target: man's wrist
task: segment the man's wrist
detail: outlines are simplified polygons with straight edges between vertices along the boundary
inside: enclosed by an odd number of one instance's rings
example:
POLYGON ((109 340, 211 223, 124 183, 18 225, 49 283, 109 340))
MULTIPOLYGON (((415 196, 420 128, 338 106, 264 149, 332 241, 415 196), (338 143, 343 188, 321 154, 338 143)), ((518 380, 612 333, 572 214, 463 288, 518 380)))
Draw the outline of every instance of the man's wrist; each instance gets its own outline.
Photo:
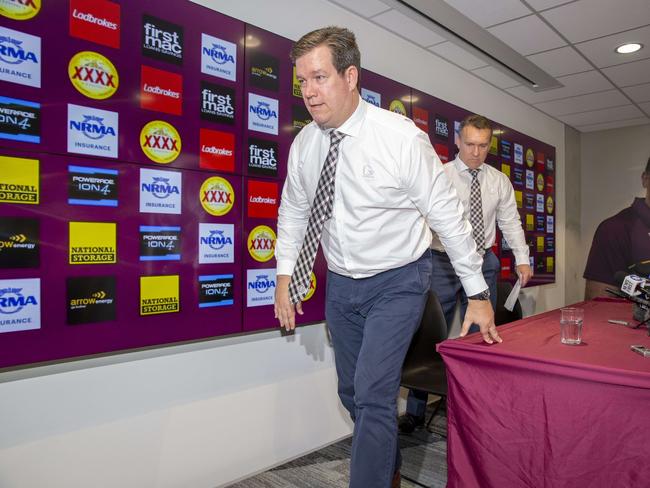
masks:
POLYGON ((479 293, 468 297, 469 300, 476 300, 485 301, 490 299, 490 292, 489 288, 486 288, 486 289, 479 293))

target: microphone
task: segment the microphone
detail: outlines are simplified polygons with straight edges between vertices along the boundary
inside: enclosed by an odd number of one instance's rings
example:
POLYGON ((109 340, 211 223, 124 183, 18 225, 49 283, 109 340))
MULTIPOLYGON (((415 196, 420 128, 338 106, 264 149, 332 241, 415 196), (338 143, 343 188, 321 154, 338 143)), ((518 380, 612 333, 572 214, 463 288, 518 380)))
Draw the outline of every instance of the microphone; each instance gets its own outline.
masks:
MULTIPOLYGON (((630 301, 635 304, 633 311, 634 318, 640 322, 637 327, 644 324, 650 320, 650 277, 644 278, 638 275, 620 271, 615 274, 614 279, 616 283, 620 286, 620 291, 616 290, 606 289, 607 292, 630 301)), ((637 265, 630 267, 638 269, 637 265)), ((650 324, 648 330, 650 336, 650 324)))

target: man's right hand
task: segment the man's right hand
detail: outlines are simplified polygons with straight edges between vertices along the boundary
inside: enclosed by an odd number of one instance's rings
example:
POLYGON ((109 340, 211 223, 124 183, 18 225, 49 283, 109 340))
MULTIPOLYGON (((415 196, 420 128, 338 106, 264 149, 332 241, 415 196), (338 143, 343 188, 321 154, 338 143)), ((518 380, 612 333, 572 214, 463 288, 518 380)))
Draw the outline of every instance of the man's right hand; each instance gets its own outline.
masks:
POLYGON ((289 293, 288 289, 291 277, 287 275, 277 275, 276 280, 275 305, 274 304, 275 316, 280 322, 280 326, 285 328, 288 331, 295 329, 295 312, 303 316, 302 303, 292 304, 289 298, 289 293))

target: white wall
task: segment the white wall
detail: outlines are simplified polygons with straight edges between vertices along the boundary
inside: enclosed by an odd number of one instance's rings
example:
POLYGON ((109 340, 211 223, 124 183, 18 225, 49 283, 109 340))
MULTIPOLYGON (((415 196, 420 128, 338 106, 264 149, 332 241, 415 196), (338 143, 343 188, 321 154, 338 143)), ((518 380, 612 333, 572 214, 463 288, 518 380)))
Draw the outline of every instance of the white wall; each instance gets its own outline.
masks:
MULTIPOLYGON (((223 484, 313 450, 349 434, 350 427, 336 397, 334 361, 322 325, 303 329, 295 338, 284 338, 273 332, 8 373, 0 374, 0 486, 6 488, 102 486, 139 487, 209 487, 223 484)), ((248 0, 242 1, 208 0, 197 2, 295 40, 310 29, 330 24, 346 25, 356 32, 362 49, 362 66, 491 118, 557 147, 556 284, 526 290, 522 305, 528 314, 564 305, 565 282, 564 140, 564 126, 431 54, 324 0, 248 0)))

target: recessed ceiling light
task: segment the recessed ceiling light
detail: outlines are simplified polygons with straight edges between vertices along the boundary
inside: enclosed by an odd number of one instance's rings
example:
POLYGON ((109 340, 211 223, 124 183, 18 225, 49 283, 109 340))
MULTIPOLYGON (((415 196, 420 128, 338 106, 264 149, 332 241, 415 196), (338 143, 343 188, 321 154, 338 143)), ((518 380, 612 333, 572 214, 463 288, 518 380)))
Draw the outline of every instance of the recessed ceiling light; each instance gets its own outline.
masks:
POLYGON ((626 43, 616 48, 616 52, 620 54, 628 54, 636 52, 640 50, 643 46, 642 44, 638 43, 626 43))

